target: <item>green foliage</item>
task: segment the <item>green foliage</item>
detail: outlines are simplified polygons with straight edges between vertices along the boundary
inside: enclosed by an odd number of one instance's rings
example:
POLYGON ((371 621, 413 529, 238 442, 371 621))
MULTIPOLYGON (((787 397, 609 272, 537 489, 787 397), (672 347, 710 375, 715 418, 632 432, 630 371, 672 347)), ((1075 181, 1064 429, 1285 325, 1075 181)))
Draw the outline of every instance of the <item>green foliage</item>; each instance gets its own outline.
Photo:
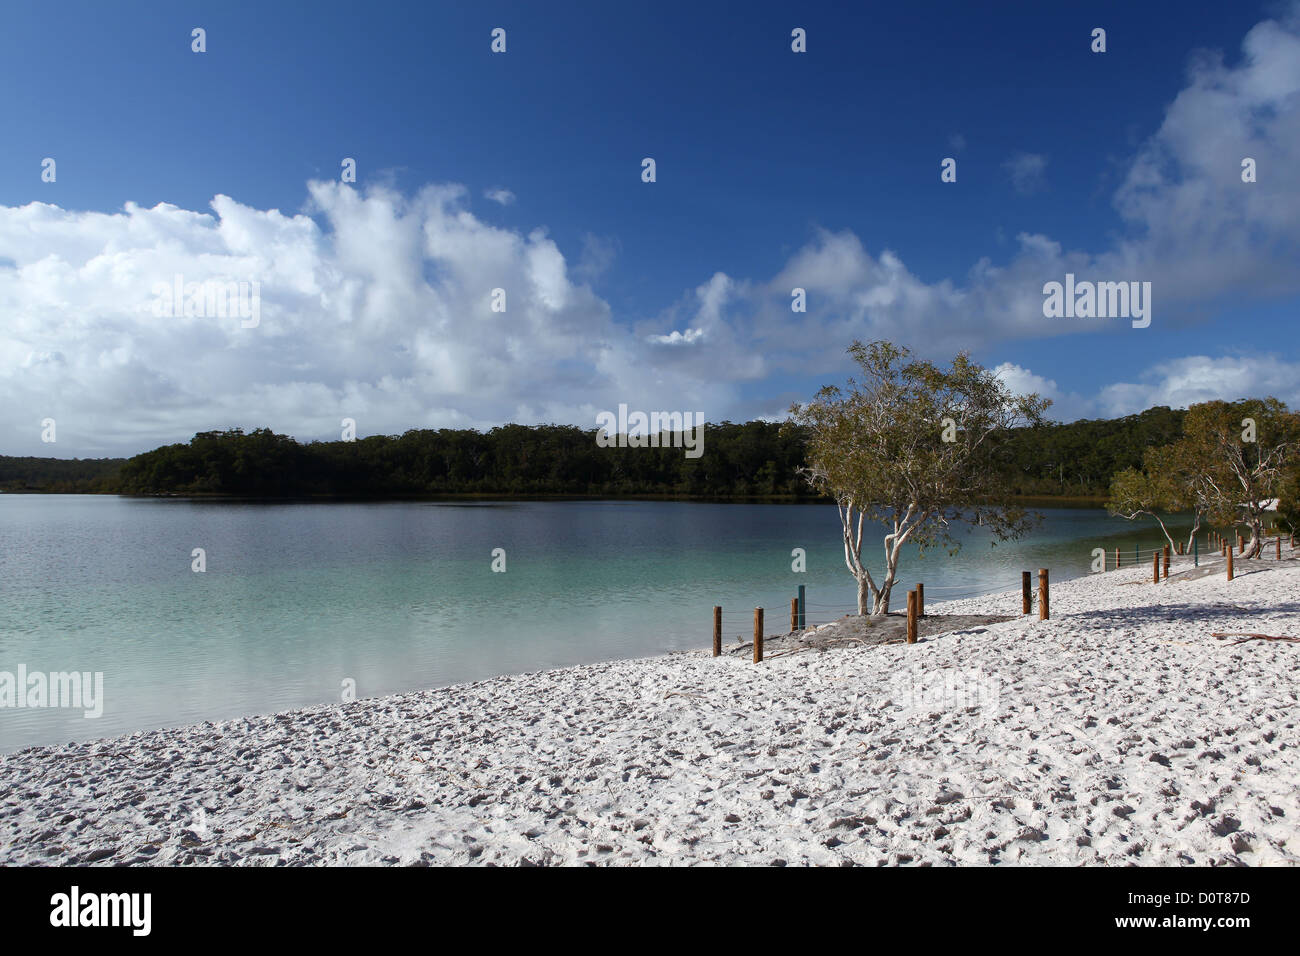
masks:
MULTIPOLYGON (((680 448, 604 449, 595 446, 594 430, 554 425, 504 425, 485 433, 472 430, 411 430, 401 436, 375 436, 348 443, 339 441, 302 444, 264 428, 247 434, 239 430, 200 433, 187 443, 165 446, 129 459, 71 459, 0 457, 0 491, 384 497, 454 494, 623 495, 819 498, 796 471, 805 464, 805 429, 764 422, 707 426, 704 456, 687 460, 680 448)), ((987 450, 997 470, 1000 495, 1106 496, 1112 475, 1127 468, 1143 469, 1147 450, 1179 441, 1186 412, 1161 407, 1121 419, 1012 429, 989 437, 987 450)), ((1230 403, 1234 415, 1247 403, 1230 403)))
POLYGON ((1190 407, 1185 423, 1183 444, 1187 458, 1196 460, 1205 489, 1205 509, 1214 524, 1222 526, 1242 525, 1251 533, 1245 556, 1256 557, 1262 550, 1266 504, 1282 492, 1286 466, 1292 460, 1300 438, 1300 417, 1288 411, 1284 403, 1272 398, 1231 403, 1215 400, 1190 407))
POLYGON ((706 425, 703 457, 687 459, 682 448, 599 448, 595 431, 560 425, 527 426, 508 424, 483 433, 475 430, 411 430, 399 437, 373 436, 350 442, 315 442, 303 445, 263 428, 247 434, 238 429, 197 434, 190 443, 170 445, 133 457, 121 469, 119 491, 136 494, 213 494, 259 496, 334 496, 363 498, 455 494, 584 495, 656 495, 702 497, 814 497, 796 472, 804 457, 801 433, 782 434, 778 423, 754 422, 739 424, 706 425))
POLYGON ((1290 534, 1300 534, 1300 455, 1296 460, 1291 462, 1284 471, 1278 486, 1279 500, 1276 517, 1278 525, 1290 534))
POLYGON ((1008 493, 1022 495, 1101 497, 1107 495, 1112 476, 1125 469, 1141 469, 1147 449, 1172 443, 1180 437, 1185 411, 1159 406, 1138 414, 1110 420, 1083 420, 1068 424, 1047 424, 1042 427, 1017 429, 994 439, 1001 448, 1005 489, 1008 493))
POLYGON ((1144 515, 1154 518, 1169 537, 1161 512, 1193 511, 1193 536, 1203 517, 1219 527, 1245 526, 1251 533, 1249 556, 1258 554, 1262 545, 1265 503, 1274 496, 1292 494, 1286 483, 1288 458, 1294 467, 1293 451, 1300 436, 1300 419, 1275 398, 1234 402, 1214 401, 1192 405, 1184 415, 1182 436, 1167 445, 1147 450, 1143 469, 1124 469, 1113 477, 1108 507, 1112 513, 1131 519, 1144 515))
POLYGON ((995 530, 1013 531, 1023 512, 988 504, 1005 494, 1000 452, 990 439, 1015 427, 1039 422, 1048 402, 1035 395, 1015 396, 992 374, 961 352, 947 369, 912 357, 909 350, 885 341, 866 344, 856 343, 848 350, 861 369, 862 381, 850 379, 845 391, 831 385, 822 389, 812 403, 791 407, 792 420, 808 430, 809 479, 822 492, 841 500, 850 500, 873 521, 902 522, 909 511, 918 521, 910 539, 924 545, 940 538, 948 521, 967 511, 995 530), (948 440, 943 438, 945 420, 952 423, 948 440))
POLYGON ((1179 444, 1147 449, 1143 469, 1125 468, 1113 477, 1106 507, 1110 514, 1131 520, 1146 516, 1156 520, 1172 548, 1174 543, 1164 518, 1180 511, 1195 511, 1194 537, 1204 510, 1194 493, 1197 472, 1187 466, 1179 444))
POLYGON ((990 439, 1020 425, 1038 425, 1048 402, 1035 395, 1014 396, 998 377, 959 353, 947 369, 911 356, 911 351, 884 340, 865 344, 856 341, 848 351, 860 368, 861 380, 849 379, 845 388, 825 386, 809 404, 791 406, 791 422, 806 429, 808 464, 804 472, 812 486, 835 500, 840 510, 846 564, 858 582, 859 613, 887 614, 901 547, 910 541, 923 548, 941 542, 953 548, 957 546, 949 531, 952 522, 965 518, 986 527, 1000 540, 1021 536, 1031 525, 1032 517, 1006 500, 999 451, 990 439), (879 584, 861 558, 864 520, 884 524, 885 575, 879 584))
POLYGON ((118 473, 125 459, 68 459, 0 456, 0 491, 19 492, 95 493, 115 490, 118 473))

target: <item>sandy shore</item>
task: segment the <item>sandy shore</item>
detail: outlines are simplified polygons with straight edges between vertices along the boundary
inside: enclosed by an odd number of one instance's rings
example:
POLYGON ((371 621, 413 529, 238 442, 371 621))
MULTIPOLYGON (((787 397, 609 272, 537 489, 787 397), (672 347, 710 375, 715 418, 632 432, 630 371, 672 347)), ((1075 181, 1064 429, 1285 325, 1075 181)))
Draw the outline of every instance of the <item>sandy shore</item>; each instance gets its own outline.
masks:
MULTIPOLYGON (((1300 862, 1300 644, 1214 639, 1216 630, 1300 636, 1300 561, 1288 551, 1284 560, 1238 561, 1238 578, 1180 573, 1156 586, 1148 568, 1128 568, 1052 585, 1052 619, 1020 618, 925 637, 918 645, 834 646, 791 653, 758 665, 737 656, 675 655, 501 678, 444 689, 0 756, 0 863, 356 864, 360 863, 601 864, 1292 864, 1300 862)), ((1018 615, 1021 596, 1011 593, 929 606, 930 614, 1018 615)))

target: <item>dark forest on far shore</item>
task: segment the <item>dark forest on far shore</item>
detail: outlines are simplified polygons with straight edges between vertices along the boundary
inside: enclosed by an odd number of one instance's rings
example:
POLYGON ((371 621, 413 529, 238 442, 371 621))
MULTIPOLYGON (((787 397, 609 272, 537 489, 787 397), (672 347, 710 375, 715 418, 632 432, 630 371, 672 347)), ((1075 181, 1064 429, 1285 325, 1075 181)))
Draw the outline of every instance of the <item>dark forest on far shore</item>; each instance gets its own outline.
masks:
MULTIPOLYGON (((465 429, 411 430, 400 436, 373 436, 350 441, 302 443, 266 429, 203 432, 187 443, 167 445, 126 459, 68 459, 0 456, 0 491, 31 492, 374 498, 455 495, 551 495, 817 499, 796 471, 804 462, 804 435, 794 426, 755 421, 706 425, 701 458, 687 458, 682 448, 601 448, 596 443, 596 430, 556 425, 504 425, 485 432, 465 429)), ((1008 495, 1102 499, 1116 471, 1141 466, 1144 451, 1178 439, 1185 412, 1159 406, 1136 415, 1012 430, 1001 437, 998 449, 1008 495)))

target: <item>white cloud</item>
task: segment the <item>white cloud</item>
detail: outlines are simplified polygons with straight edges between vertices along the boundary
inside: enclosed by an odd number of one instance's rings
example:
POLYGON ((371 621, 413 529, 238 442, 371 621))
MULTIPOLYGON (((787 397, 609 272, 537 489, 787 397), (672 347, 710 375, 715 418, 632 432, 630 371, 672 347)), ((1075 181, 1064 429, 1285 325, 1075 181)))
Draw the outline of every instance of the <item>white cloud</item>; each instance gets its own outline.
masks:
POLYGON ((1158 363, 1143 373, 1138 383, 1116 383, 1103 387, 1096 399, 1096 406, 1101 417, 1127 415, 1158 405, 1180 408, 1196 403, 1215 399, 1234 400, 1252 397, 1273 396, 1294 407, 1300 406, 1300 362, 1267 355, 1227 355, 1216 358, 1205 356, 1189 356, 1158 363))
MULTIPOLYGON (((1152 283, 1153 325, 1162 328, 1204 318, 1208 311, 1300 294, 1300 195, 1291 173, 1300 163, 1300 17, 1298 4, 1286 21, 1266 21, 1253 28, 1243 41, 1241 63, 1227 68, 1220 57, 1201 58, 1158 129, 1139 149, 1113 202, 1124 227, 1109 247, 1095 253, 1068 249, 1051 236, 1026 232, 1017 236, 1018 248, 1004 264, 979 259, 965 276, 924 282, 887 248, 873 255, 854 233, 819 231, 762 290, 766 297, 753 305, 753 324, 743 336, 761 349, 791 340, 790 289, 807 289, 810 309, 799 325, 798 340, 810 354, 795 357, 796 364, 841 365, 843 344, 853 338, 893 338, 932 352, 987 346, 1001 339, 1054 336, 1116 327, 1114 320, 1044 319, 1042 284, 1073 273, 1079 281, 1148 281, 1152 283), (1259 170, 1273 171, 1250 185, 1240 182, 1242 156, 1256 158, 1259 170)), ((1039 163, 1023 162, 1018 166, 1031 172, 1039 163)))
POLYGON ((1155 406, 1185 408, 1192 404, 1217 399, 1229 401, 1253 397, 1275 396, 1294 408, 1300 406, 1300 360, 1288 360, 1273 354, 1229 354, 1213 357, 1202 355, 1181 357, 1156 363, 1139 374, 1136 382, 1115 382, 1101 386, 1095 394, 1087 395, 1062 391, 1054 381, 1013 363, 1003 363, 993 371, 1014 392, 1021 394, 1033 392, 1054 401, 1046 416, 1055 420, 1070 421, 1082 418, 1109 418, 1134 414, 1155 406))
POLYGON ((543 230, 521 233, 488 225, 467 211, 462 187, 429 187, 410 199, 381 188, 362 194, 343 184, 312 182, 309 209, 324 221, 255 209, 218 195, 209 215, 161 205, 149 210, 129 204, 120 214, 78 213, 43 204, 0 209, 0 249, 15 265, 0 269, 0 313, 10 317, 0 332, 0 428, 8 454, 78 455, 129 452, 215 427, 268 425, 304 438, 336 436, 343 416, 357 419, 360 434, 401 432, 411 427, 490 426, 507 420, 593 422, 595 411, 625 401, 643 408, 692 407, 718 419, 737 412, 725 375, 705 378, 648 361, 654 347, 614 320, 606 303, 569 278, 564 255, 543 230), (189 283, 216 279, 260 282, 261 318, 257 328, 242 328, 239 318, 157 318, 152 310, 154 285, 179 274, 189 283), (58 445, 39 442, 39 422, 46 416, 58 421, 58 445), (492 289, 506 290, 507 312, 491 311, 492 289))
MULTIPOLYGON (((1017 394, 1035 393, 1053 401, 1053 406, 1057 405, 1063 396, 1056 382, 1035 374, 1028 369, 1010 362, 1001 364, 992 370, 994 375, 998 377, 1008 389, 1017 394)), ((1053 417, 1059 413, 1055 406, 1052 411, 1053 417)))
POLYGON ((653 335, 647 336, 647 341, 656 344, 674 346, 681 346, 690 345, 702 339, 704 334, 702 329, 687 329, 684 333, 676 330, 666 335, 653 335))
POLYGON ((484 197, 503 206, 508 206, 515 202, 516 198, 515 194, 511 191, 502 187, 496 187, 485 190, 484 197))

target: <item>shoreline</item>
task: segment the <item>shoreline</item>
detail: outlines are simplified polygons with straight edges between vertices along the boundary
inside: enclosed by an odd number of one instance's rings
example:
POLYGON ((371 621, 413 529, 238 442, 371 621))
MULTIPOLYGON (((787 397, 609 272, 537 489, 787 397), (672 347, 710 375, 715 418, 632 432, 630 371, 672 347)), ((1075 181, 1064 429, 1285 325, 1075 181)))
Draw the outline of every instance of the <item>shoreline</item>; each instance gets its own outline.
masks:
POLYGON ((1170 580, 1152 585, 1149 568, 1132 566, 1052 584, 1052 620, 1019 616, 1019 591, 927 604, 927 615, 1017 615, 923 638, 917 645, 809 648, 755 665, 735 655, 712 659, 706 649, 500 677, 424 691, 0 755, 0 864, 692 864, 1300 864, 1300 731, 1295 714, 1300 648, 1284 642, 1214 640, 1212 631, 1300 635, 1300 559, 1288 548, 1282 560, 1239 561, 1236 581, 1226 582, 1218 556, 1207 556, 1198 577, 1187 558, 1172 559, 1170 580))
MULTIPOLYGON (((283 503, 365 503, 463 501, 636 501, 662 502, 816 505, 833 505, 834 501, 823 494, 802 494, 696 495, 685 493, 630 492, 621 494, 561 492, 444 492, 402 495, 351 495, 333 494, 270 496, 242 495, 202 492, 179 492, 131 493, 112 490, 57 490, 46 488, 0 488, 0 494, 43 496, 73 496, 114 497, 139 500, 190 500, 214 503, 232 502, 283 503)), ((1107 495, 1063 495, 1015 494, 1006 496, 1013 503, 1027 507, 1079 509, 1103 509, 1107 495)))

